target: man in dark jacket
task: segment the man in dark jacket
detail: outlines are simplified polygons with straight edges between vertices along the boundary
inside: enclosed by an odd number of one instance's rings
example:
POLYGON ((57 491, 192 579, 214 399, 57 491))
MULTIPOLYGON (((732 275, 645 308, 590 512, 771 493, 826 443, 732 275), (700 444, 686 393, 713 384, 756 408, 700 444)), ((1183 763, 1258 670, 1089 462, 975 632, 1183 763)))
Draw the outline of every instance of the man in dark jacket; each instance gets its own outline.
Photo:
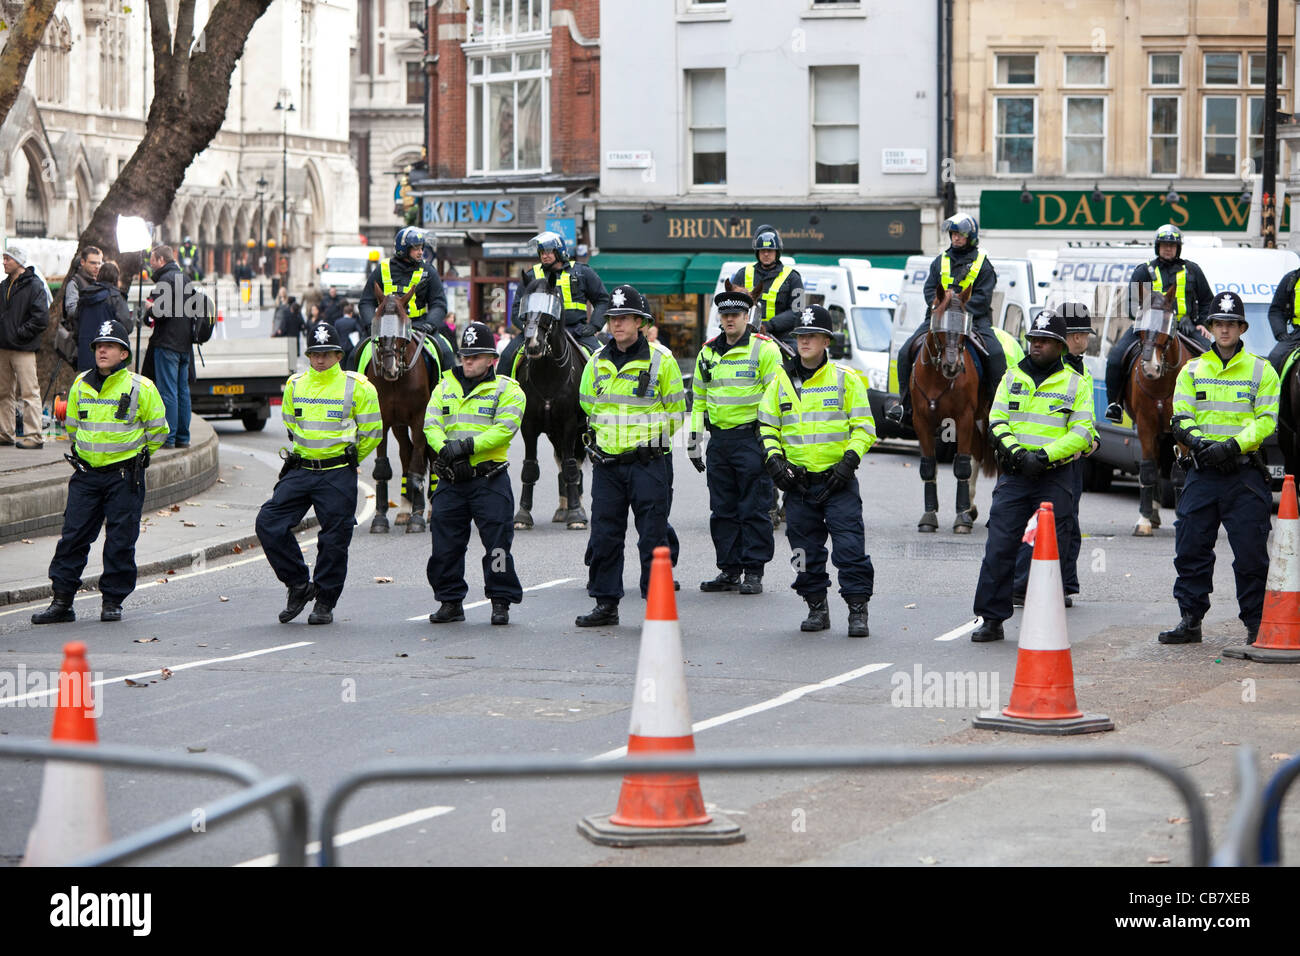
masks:
POLYGON ((117 267, 111 262, 96 270, 100 280, 89 285, 80 293, 76 318, 78 326, 78 372, 88 371, 96 367, 93 340, 101 334, 103 323, 107 321, 118 321, 130 333, 132 323, 124 298, 117 287, 118 275, 117 267))
POLYGON ((49 320, 49 316, 44 284, 30 264, 29 256, 22 246, 10 244, 3 254, 3 267, 6 277, 0 284, 0 444, 25 449, 40 449, 43 444, 43 425, 37 374, 36 355, 49 320), (9 401, 12 395, 22 404, 24 437, 17 439, 15 432, 15 418, 9 401))
POLYGON ((82 250, 80 265, 64 292, 63 310, 66 328, 77 330, 78 314, 81 295, 98 282, 98 275, 104 261, 102 250, 94 246, 88 246, 82 250))
POLYGON ((759 225, 751 242, 755 253, 755 262, 737 271, 731 278, 733 285, 739 286, 752 296, 761 309, 762 331, 780 339, 793 354, 796 346, 793 335, 798 313, 803 309, 803 289, 801 276, 797 270, 783 263, 780 257, 784 247, 778 231, 770 225, 759 225))
POLYGON ((1300 298, 1297 294, 1297 282, 1300 278, 1300 268, 1287 273, 1278 284, 1268 312, 1269 324, 1277 342, 1267 357, 1280 376, 1287 358, 1293 350, 1300 349, 1300 298))
POLYGON ((330 286, 327 295, 323 297, 320 304, 323 312, 323 320, 336 325, 343 314, 344 298, 338 294, 336 287, 330 286))
POLYGON ((375 286, 379 286, 385 295, 392 294, 403 295, 414 286, 415 293, 407 308, 413 327, 432 334, 443 322, 447 312, 446 295, 435 266, 424 262, 424 234, 416 227, 404 227, 395 236, 394 254, 390 259, 381 261, 368 276, 359 303, 359 309, 363 331, 368 335, 371 329, 371 322, 379 303, 375 297, 375 286))
POLYGON ((169 430, 164 448, 184 448, 190 445, 190 406, 189 375, 192 358, 191 320, 185 316, 186 279, 170 246, 156 246, 151 253, 149 262, 155 286, 148 297, 146 314, 153 326, 148 349, 153 353, 154 379, 164 404, 169 430))
POLYGON ((345 368, 352 368, 348 363, 361 341, 365 338, 355 314, 355 306, 350 302, 343 305, 340 317, 334 324, 344 351, 343 364, 345 368))

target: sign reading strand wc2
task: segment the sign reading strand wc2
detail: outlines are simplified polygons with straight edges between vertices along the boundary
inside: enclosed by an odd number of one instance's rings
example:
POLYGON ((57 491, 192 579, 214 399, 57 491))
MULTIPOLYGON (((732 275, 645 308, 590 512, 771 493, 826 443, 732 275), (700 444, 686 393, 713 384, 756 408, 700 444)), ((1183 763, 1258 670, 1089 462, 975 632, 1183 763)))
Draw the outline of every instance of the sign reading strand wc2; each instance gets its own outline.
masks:
POLYGON ((921 248, 920 210, 888 210, 734 209, 656 209, 648 214, 642 210, 598 210, 596 242, 601 250, 636 249, 640 250, 741 251, 748 253, 755 228, 762 223, 775 226, 789 252, 916 252, 921 248))

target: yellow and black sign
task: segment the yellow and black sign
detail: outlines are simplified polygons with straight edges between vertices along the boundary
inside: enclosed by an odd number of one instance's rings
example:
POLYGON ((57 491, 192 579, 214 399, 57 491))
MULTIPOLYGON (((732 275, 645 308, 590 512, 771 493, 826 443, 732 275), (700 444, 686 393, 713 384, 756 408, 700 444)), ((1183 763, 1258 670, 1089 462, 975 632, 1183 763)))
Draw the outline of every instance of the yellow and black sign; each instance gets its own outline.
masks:
MULTIPOLYGON (((1168 223, 1190 231, 1222 232, 1243 231, 1247 228, 1251 206, 1242 202, 1240 191, 1224 193, 1183 192, 1177 201, 1169 203, 1164 192, 1127 191, 1103 193, 1099 201, 1088 191, 1042 191, 1033 193, 1031 202, 1023 202, 1019 190, 984 190, 981 195, 980 224, 983 229, 1106 230, 1144 232, 1168 223)), ((1289 229, 1290 196, 1285 201, 1280 229, 1289 229)))

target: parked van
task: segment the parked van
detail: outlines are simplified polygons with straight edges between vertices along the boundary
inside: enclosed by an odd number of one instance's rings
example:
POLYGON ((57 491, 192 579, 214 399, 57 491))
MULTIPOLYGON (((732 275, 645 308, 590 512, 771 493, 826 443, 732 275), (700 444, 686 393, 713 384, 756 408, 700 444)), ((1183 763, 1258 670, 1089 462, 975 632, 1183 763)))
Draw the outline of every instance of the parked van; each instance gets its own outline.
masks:
POLYGON ((325 294, 332 285, 342 296, 358 299, 363 291, 365 282, 369 274, 384 256, 384 250, 377 246, 332 246, 327 249, 324 263, 318 269, 320 291, 325 294))

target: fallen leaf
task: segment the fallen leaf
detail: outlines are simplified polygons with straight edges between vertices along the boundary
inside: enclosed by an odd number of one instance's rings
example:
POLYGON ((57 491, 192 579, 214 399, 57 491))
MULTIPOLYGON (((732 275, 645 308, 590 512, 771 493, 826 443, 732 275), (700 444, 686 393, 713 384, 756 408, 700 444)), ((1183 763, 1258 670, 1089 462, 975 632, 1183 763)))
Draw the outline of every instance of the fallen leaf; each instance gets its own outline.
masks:
POLYGON ((925 856, 918 858, 920 862, 926 865, 933 865, 937 864, 938 860, 931 856, 925 856))
POLYGON ((1163 856, 1149 856, 1146 862, 1153 864, 1166 864, 1170 862, 1170 858, 1163 856))
POLYGON ((245 470, 245 466, 239 465, 240 464, 236 464, 232 466, 236 470, 245 470))
POLYGON ((168 569, 166 573, 168 575, 174 575, 177 573, 175 569, 168 569))
POLYGON ((178 512, 181 510, 180 505, 174 504, 170 506, 170 512, 178 512))
POLYGON ((170 515, 170 512, 166 510, 161 510, 156 512, 157 516, 166 517, 170 515))
POLYGON ((1176 817, 1168 817, 1167 822, 1171 824, 1183 824, 1189 822, 1188 818, 1176 817))
POLYGON ((127 687, 146 687, 149 685, 142 682, 138 682, 128 678, 123 680, 127 687))
POLYGON ((184 503, 191 507, 201 507, 203 506, 201 502, 193 501, 188 501, 184 503))
POLYGON ((202 753, 206 752, 207 748, 198 746, 187 746, 187 752, 192 753, 202 753))
POLYGON ((228 483, 225 479, 219 478, 218 477, 217 482, 217 483, 228 484, 228 483))
POLYGON ((164 577, 165 578, 156 579, 158 580, 154 583, 168 583, 168 579, 164 577))
POLYGON ((912 603, 904 605, 904 609, 915 609, 918 605, 915 603, 912 603))
POLYGON ((173 672, 169 668, 163 667, 160 671, 160 679, 166 680, 173 676, 173 672))
POLYGON ((391 500, 389 500, 388 504, 388 508, 395 508, 397 507, 397 503, 391 500))
POLYGON ((407 658, 409 655, 406 653, 400 652, 395 654, 396 657, 401 658, 407 658))
POLYGON ((1277 761, 1291 760, 1292 756, 1291 754, 1281 753, 1275 753, 1270 755, 1270 760, 1277 761))
POLYGON ((200 643, 195 645, 197 646, 195 647, 204 648, 210 646, 206 643, 200 643))
POLYGON ((393 582, 393 578, 384 576, 376 576, 374 579, 376 583, 380 583, 380 584, 393 582))
POLYGON ((233 553, 238 554, 242 553, 242 547, 237 544, 232 547, 233 553))
MULTIPOLYGON (((472 660, 476 658, 472 656, 463 656, 449 655, 444 659, 459 660, 472 660)), ((602 664, 597 666, 603 666, 602 664)))
POLYGON ((148 643, 157 642, 160 640, 155 636, 153 637, 143 638, 139 638, 134 640, 135 643, 148 643))
POLYGON ((229 601, 229 597, 227 596, 219 596, 219 600, 224 603, 229 601))
POLYGON ((1221 741, 1221 745, 1226 746, 1237 746, 1238 744, 1237 742, 1229 741, 1221 741))
POLYGON ((226 523, 217 522, 216 527, 226 527, 226 523))
POLYGON ((22 543, 27 544, 32 544, 34 543, 33 539, 22 539, 22 543))
POLYGON ((183 527, 193 528, 197 527, 196 523, 189 521, 183 521, 183 527))

